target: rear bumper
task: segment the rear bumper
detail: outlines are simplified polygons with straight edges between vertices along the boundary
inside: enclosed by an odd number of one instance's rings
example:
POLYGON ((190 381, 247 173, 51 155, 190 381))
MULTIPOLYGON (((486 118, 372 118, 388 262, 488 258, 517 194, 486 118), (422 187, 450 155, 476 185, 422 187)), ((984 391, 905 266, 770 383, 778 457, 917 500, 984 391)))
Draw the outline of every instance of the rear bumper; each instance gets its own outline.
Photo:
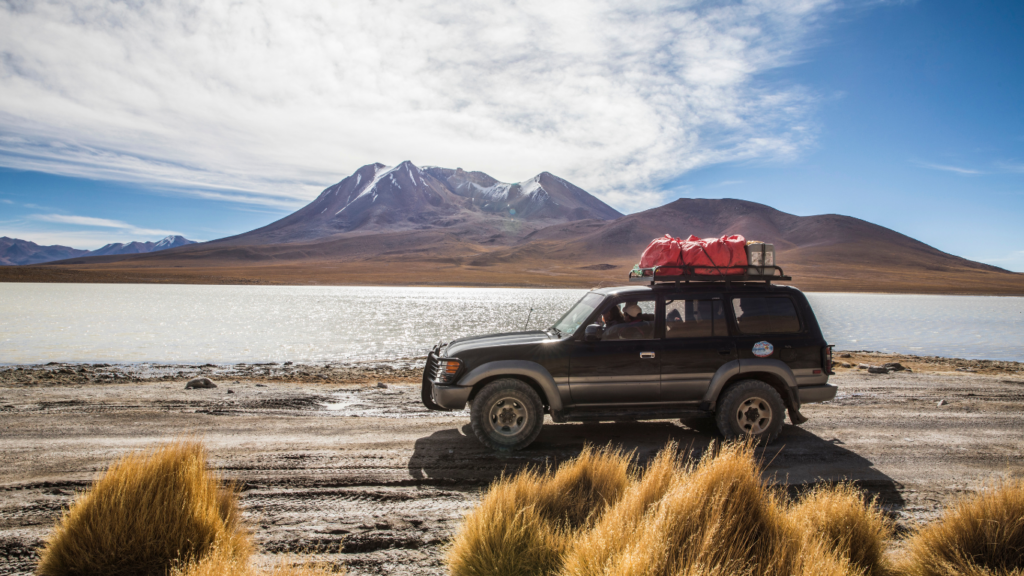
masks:
POLYGON ((815 385, 803 386, 798 388, 798 395, 800 404, 826 402, 834 399, 837 393, 838 387, 830 384, 819 384, 815 385))
POLYGON ((465 407, 472 389, 471 387, 449 386, 440 386, 436 384, 432 384, 432 396, 435 403, 447 409, 456 410, 460 410, 465 407))

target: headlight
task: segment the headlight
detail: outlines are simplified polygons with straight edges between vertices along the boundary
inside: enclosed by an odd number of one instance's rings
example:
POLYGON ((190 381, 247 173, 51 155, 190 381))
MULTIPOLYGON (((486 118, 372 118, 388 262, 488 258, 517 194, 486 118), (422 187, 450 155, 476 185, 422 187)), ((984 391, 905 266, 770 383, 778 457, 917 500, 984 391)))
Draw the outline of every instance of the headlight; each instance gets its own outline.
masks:
POLYGON ((439 358, 437 361, 437 366, 435 370, 434 379, 435 383, 443 384, 451 382, 460 369, 462 364, 460 360, 447 358, 439 358))

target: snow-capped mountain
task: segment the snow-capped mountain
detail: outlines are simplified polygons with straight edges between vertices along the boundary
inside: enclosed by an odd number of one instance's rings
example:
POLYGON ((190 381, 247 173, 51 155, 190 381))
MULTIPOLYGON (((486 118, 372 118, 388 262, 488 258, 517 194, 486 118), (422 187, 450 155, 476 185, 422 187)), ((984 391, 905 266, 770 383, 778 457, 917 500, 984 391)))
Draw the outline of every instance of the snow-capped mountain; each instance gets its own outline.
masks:
POLYGON ((442 182, 455 194, 472 199, 475 206, 485 211, 530 219, 547 218, 565 219, 571 221, 589 219, 610 220, 623 215, 581 188, 546 171, 526 181, 517 183, 502 183, 481 172, 467 172, 459 168, 454 170, 442 168, 430 167, 423 171, 442 182))
POLYGON ((99 249, 91 251, 76 249, 60 245, 42 246, 29 241, 5 237, 0 238, 0 265, 29 265, 82 257, 149 253, 196 243, 179 235, 171 235, 157 242, 144 242, 116 243, 108 244, 99 249))
POLYGON ((263 228, 232 238, 232 242, 240 241, 266 243, 312 240, 342 232, 369 232, 390 230, 444 228, 477 220, 573 221, 587 219, 607 220, 618 218, 621 214, 592 195, 564 180, 546 172, 520 183, 502 183, 484 173, 435 167, 419 168, 408 160, 395 166, 387 166, 379 163, 363 166, 350 176, 323 191, 314 201, 298 211, 263 228))
POLYGON ((137 254, 154 252, 186 245, 198 243, 195 241, 189 240, 179 235, 170 235, 156 242, 141 242, 135 241, 128 243, 112 243, 90 252, 84 256, 101 256, 131 254, 137 254))

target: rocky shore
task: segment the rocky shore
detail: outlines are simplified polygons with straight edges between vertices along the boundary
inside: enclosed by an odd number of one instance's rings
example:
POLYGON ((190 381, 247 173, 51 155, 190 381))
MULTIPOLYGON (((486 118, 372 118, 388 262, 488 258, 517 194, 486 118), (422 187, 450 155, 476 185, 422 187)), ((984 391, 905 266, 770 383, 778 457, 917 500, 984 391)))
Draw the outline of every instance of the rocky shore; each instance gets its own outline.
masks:
MULTIPOLYGON (((0 366, 0 385, 53 386, 105 383, 134 383, 175 381, 206 377, 219 384, 243 382, 286 382, 307 384, 414 383, 420 381, 425 357, 419 357, 382 362, 335 362, 319 364, 299 364, 291 362, 243 363, 226 365, 164 364, 155 363, 113 364, 50 363, 43 365, 16 365, 0 366)), ((835 351, 836 372, 867 371, 863 366, 881 366, 898 363, 912 372, 961 372, 991 375, 1024 375, 1024 362, 961 359, 932 356, 918 356, 865 351, 835 351)))

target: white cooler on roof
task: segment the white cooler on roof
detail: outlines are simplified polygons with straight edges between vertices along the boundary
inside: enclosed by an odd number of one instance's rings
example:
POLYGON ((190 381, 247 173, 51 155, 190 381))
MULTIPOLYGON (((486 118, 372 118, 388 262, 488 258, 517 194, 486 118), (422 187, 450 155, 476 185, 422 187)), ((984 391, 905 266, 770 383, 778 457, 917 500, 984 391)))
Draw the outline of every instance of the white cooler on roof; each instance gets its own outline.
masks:
POLYGON ((746 246, 746 251, 748 262, 747 274, 761 276, 774 274, 774 269, 769 267, 775 266, 774 245, 760 242, 748 242, 746 246))

